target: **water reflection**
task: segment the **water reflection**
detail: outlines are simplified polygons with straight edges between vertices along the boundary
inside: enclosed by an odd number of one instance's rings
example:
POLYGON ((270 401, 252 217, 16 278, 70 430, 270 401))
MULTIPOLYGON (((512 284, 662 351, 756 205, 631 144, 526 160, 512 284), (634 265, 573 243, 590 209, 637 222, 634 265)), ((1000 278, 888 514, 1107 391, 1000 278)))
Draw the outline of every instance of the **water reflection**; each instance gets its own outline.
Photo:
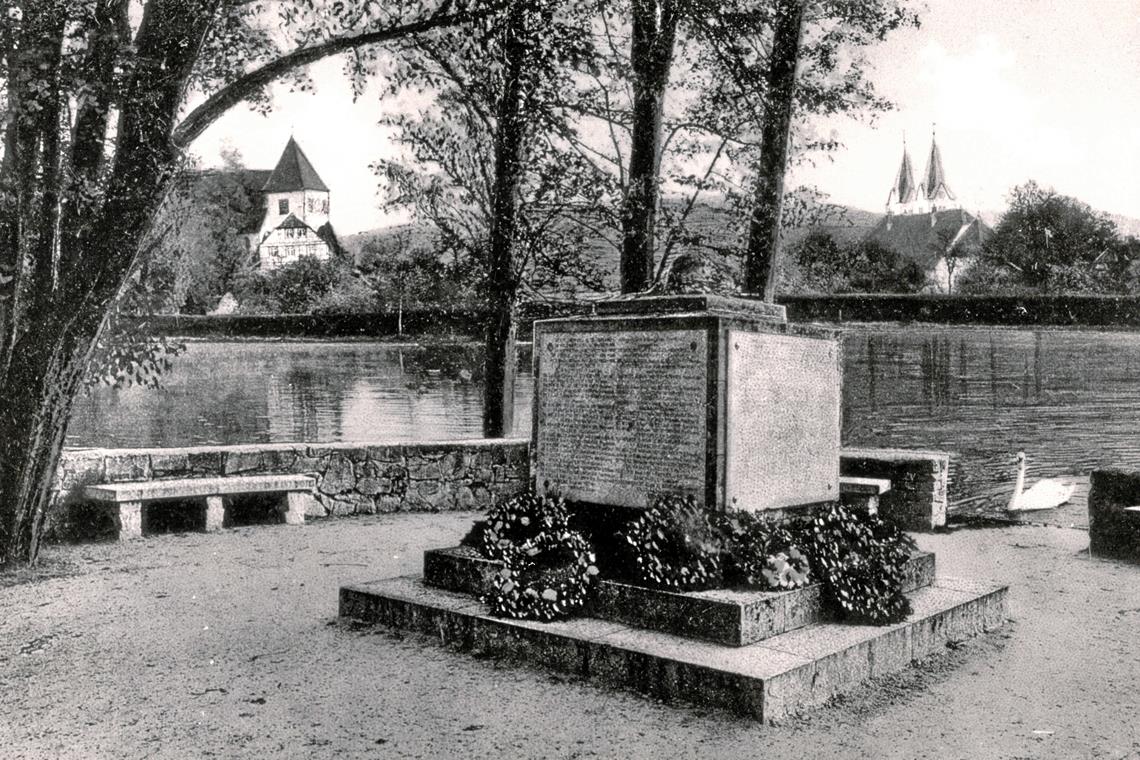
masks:
POLYGON ((1093 467, 1117 464, 1134 467, 1140 459, 1135 431, 1140 430, 1140 386, 1132 366, 1140 354, 1140 334, 962 329, 877 328, 848 330, 845 338, 844 441, 847 445, 922 447, 952 451, 954 496, 957 500, 989 501, 1006 499, 1015 472, 1013 455, 1021 449, 1029 454, 1030 478, 1086 473, 1093 467))
MULTIPOLYGON (((971 501, 1006 498, 1015 473, 1013 455, 1020 449, 1029 454, 1030 478, 1088 472, 1093 466, 1140 464, 1140 388, 1135 369, 1140 358, 1140 334, 978 329, 854 327, 845 332, 843 441, 848 445, 944 449, 953 452, 953 499, 971 501)), ((362 343, 193 342, 167 378, 164 391, 100 389, 77 406, 68 442, 74 446, 150 446, 279 441, 391 440, 442 440, 480 437, 481 357, 477 346, 387 346, 362 343)), ((529 352, 520 357, 514 433, 527 436, 533 388, 529 352)))
MULTIPOLYGON (((160 392, 134 388, 117 391, 102 388, 80 401, 73 417, 68 443, 74 446, 163 446, 218 443, 363 440, 435 440, 479 437, 481 430, 481 371, 478 348, 470 346, 386 346, 361 343, 195 342, 177 359, 160 392)), ((532 389, 528 374, 521 374, 517 388, 516 431, 526 434, 532 389)))

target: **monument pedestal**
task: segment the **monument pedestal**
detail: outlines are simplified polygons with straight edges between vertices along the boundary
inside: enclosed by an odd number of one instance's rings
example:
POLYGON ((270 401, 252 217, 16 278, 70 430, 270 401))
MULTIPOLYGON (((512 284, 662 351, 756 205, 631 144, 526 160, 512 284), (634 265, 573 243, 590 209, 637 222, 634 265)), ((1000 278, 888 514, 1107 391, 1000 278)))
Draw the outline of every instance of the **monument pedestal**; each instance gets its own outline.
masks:
POLYGON ((1003 626, 1006 619, 1006 587, 952 578, 922 576, 934 564, 931 554, 914 560, 917 583, 925 584, 908 593, 914 613, 903 623, 881 627, 833 623, 808 619, 812 598, 811 587, 790 592, 730 591, 665 594, 650 591, 648 596, 673 597, 666 607, 648 608, 645 590, 612 583, 587 616, 546 623, 495 618, 472 594, 430 584, 475 583, 488 568, 483 560, 459 553, 441 561, 452 549, 425 555, 425 577, 411 576, 341 587, 338 613, 345 619, 423 635, 426 640, 462 651, 526 662, 577 676, 603 687, 628 690, 665 700, 725 709, 760 721, 777 722, 853 689, 864 681, 898 671, 955 643, 1003 626), (743 635, 750 640, 712 643, 708 639, 743 635), (621 595, 632 588, 636 599, 621 595))

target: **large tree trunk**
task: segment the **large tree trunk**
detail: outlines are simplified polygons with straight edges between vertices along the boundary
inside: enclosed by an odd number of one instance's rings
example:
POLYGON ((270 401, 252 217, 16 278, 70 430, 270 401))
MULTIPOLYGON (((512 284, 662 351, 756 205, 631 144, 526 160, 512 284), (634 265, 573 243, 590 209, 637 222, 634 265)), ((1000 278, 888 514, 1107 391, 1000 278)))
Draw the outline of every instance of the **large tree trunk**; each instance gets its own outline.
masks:
MULTIPOLYGON (((19 221, 18 240, 6 239, 5 255, 30 258, 30 265, 14 290, 27 300, 10 313, 0 363, 0 385, 6 392, 0 403, 0 564, 34 562, 74 399, 109 308, 138 258, 139 245, 165 192, 178 157, 169 140, 191 70, 218 0, 194 2, 159 2, 146 5, 135 42, 140 63, 126 88, 120 108, 115 161, 107 182, 105 199, 83 227, 60 217, 58 124, 49 113, 43 117, 38 132, 38 186, 31 186, 26 196, 39 207, 34 215, 20 205, 3 209, 4 222, 19 221), (60 242, 56 236, 60 228, 77 231, 74 237, 60 242)), ((59 60, 41 56, 49 70, 59 60)))
POLYGON ((494 154, 495 170, 493 193, 493 207, 483 299, 488 315, 484 333, 485 341, 483 431, 485 437, 503 437, 513 429, 513 400, 516 350, 513 310, 517 286, 513 246, 517 229, 518 200, 521 186, 526 137, 524 70, 528 56, 528 46, 526 41, 527 3, 521 0, 512 4, 507 16, 503 52, 505 61, 503 89, 497 106, 494 154))
POLYGON ((744 264, 744 289, 746 293, 762 294, 765 301, 773 301, 779 266, 779 236, 786 164, 793 107, 795 83, 804 16, 803 0, 777 0, 773 43, 767 74, 767 99, 762 135, 762 149, 744 264))
POLYGON ((677 17, 672 0, 632 0, 631 66, 633 71, 633 92, 629 178, 622 210, 623 238, 620 266, 620 287, 622 293, 633 293, 645 290, 652 284, 655 244, 655 230, 659 193, 659 173, 661 161, 661 136, 666 88, 668 84, 676 32, 677 17))
POLYGON ((0 441, 0 491, 4 500, 0 507, 0 564, 33 562, 38 554, 40 538, 65 437, 74 399, 83 379, 92 338, 87 337, 97 330, 101 315, 88 308, 86 314, 67 313, 47 316, 20 340, 18 357, 7 376, 5 414, 0 441))

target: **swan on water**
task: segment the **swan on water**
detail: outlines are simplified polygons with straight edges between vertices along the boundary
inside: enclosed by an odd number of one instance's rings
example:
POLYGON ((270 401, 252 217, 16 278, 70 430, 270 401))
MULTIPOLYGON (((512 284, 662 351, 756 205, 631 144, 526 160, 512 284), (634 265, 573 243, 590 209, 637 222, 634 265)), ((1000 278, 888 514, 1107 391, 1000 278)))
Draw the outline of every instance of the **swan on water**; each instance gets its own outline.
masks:
POLYGON ((1013 495, 1007 507, 1008 511, 1021 511, 1051 509, 1069 501, 1075 488, 1075 484, 1067 484, 1051 479, 1044 479, 1037 482, 1030 488, 1023 491, 1026 472, 1026 458, 1024 452, 1017 452, 1018 472, 1013 495))

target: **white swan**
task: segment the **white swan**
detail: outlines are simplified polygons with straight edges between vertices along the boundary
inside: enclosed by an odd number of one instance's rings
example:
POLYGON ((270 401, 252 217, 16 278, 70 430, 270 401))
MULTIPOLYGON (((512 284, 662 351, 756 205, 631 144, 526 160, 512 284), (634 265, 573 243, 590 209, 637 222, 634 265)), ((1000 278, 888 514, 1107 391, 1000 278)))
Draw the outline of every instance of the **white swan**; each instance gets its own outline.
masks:
POLYGON ((1075 488, 1075 484, 1066 484, 1056 480, 1048 479, 1040 480, 1027 490, 1023 491, 1026 472, 1026 458, 1024 452, 1018 452, 1017 460, 1019 468, 1013 495, 1007 507, 1008 511, 1020 511, 1041 510, 1054 508, 1069 501, 1075 488))

